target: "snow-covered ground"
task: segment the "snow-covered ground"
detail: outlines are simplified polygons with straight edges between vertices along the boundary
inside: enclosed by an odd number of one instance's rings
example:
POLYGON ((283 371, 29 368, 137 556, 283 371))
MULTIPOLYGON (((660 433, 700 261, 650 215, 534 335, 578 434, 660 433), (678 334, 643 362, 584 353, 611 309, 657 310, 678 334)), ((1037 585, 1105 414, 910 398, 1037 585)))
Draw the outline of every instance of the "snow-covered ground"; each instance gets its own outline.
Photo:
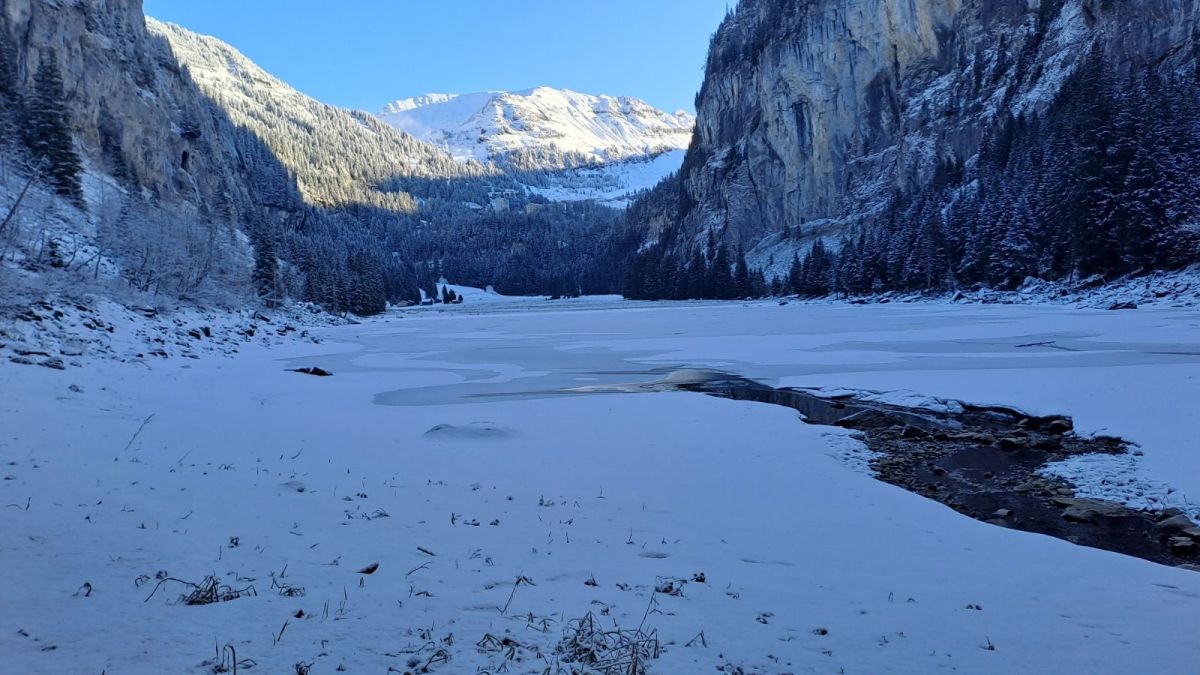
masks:
POLYGON ((545 197, 552 201, 570 201, 595 200, 616 208, 627 208, 639 192, 651 189, 668 176, 680 169, 686 150, 674 150, 662 153, 652 158, 607 164, 597 167, 575 169, 548 176, 546 186, 530 187, 530 191, 545 197))
POLYGON ((592 613, 607 627, 655 630, 665 649, 649 672, 840 673, 1193 673, 1200 648, 1200 575, 978 522, 854 470, 839 458, 857 443, 842 430, 804 425, 787 409, 685 393, 562 395, 563 388, 656 380, 677 367, 719 368, 774 384, 876 390, 888 397, 940 397, 1073 415, 1084 431, 1121 435, 1139 443, 1144 454, 1119 470, 1200 502, 1199 421, 1200 319, 1193 310, 1090 311, 1058 307, 907 305, 650 304, 579 301, 486 304, 469 300, 462 306, 404 311, 361 325, 314 329, 323 344, 245 345, 234 358, 164 359, 133 364, 97 359, 64 371, 0 362, 0 548, 6 608, 0 615, 0 653, 11 672, 212 673, 228 643, 247 672, 386 672, 544 672, 569 622, 592 613), (198 607, 177 602, 191 588, 155 576, 199 582, 206 576, 258 594, 198 607), (310 364, 335 372, 325 379, 287 371, 310 364))

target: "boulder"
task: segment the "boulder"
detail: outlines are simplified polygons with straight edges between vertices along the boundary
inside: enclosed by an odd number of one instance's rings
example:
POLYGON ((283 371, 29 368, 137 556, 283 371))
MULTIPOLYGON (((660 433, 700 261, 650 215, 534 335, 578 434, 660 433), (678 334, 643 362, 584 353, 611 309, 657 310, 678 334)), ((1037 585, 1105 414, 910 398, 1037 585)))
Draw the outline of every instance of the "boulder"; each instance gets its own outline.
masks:
POLYGON ((1094 521, 1100 514, 1096 510, 1083 506, 1071 506, 1064 510, 1060 517, 1069 522, 1085 523, 1094 521))
POLYGON ((1073 423, 1070 419, 1060 418, 1048 422, 1044 427, 1046 433, 1057 435, 1064 435, 1073 431, 1073 423))
POLYGON ((1176 555, 1191 555, 1197 552, 1198 548, 1196 542, 1192 539, 1188 537, 1172 537, 1168 542, 1171 552, 1176 555))
POLYGON ((319 377, 327 377, 332 375, 332 373, 321 368, 317 367, 308 367, 304 368, 297 368, 292 371, 297 373, 307 374, 319 377))
POLYGON ((1115 302, 1108 307, 1108 310, 1112 311, 1125 310, 1134 310, 1138 309, 1137 303, 1125 301, 1127 302, 1115 302))
POLYGON ((1154 527, 1161 532, 1173 534, 1176 533, 1181 533, 1186 530, 1196 527, 1196 524, 1192 522, 1189 518, 1183 515, 1176 515, 1156 523, 1154 527))
POLYGON ((997 439, 995 443, 996 446, 1003 450, 1012 451, 1026 448, 1030 445, 1028 439, 1020 437, 1002 437, 997 439))
POLYGON ((1060 496, 1051 499, 1053 504, 1063 509, 1062 518, 1071 522, 1089 522, 1101 517, 1116 517, 1128 515, 1128 511, 1125 507, 1119 504, 1097 500, 1060 496))

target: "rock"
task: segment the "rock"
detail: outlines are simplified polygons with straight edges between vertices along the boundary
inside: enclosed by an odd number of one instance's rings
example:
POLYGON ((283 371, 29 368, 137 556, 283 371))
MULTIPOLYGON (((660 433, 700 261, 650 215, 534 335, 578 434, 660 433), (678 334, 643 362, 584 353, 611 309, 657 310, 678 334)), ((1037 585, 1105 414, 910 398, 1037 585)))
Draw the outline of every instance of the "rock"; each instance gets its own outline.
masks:
POLYGON ((1129 512, 1127 508, 1119 504, 1097 500, 1074 498, 1059 496, 1051 499, 1054 505, 1064 509, 1062 515, 1063 519, 1073 522, 1091 522, 1100 517, 1118 517, 1128 515, 1129 512))
POLYGON ((993 517, 1001 519, 1006 519, 1010 517, 1012 513, 1010 509, 999 509, 993 513, 993 517))
POLYGON ((928 432, 916 426, 908 425, 903 430, 902 437, 908 439, 917 439, 926 438, 930 435, 928 432))
POLYGON ((1165 533, 1181 533, 1186 530, 1196 527, 1196 524, 1192 522, 1189 518, 1183 515, 1176 515, 1156 523, 1154 527, 1158 530, 1165 533))
POLYGON ((894 421, 892 417, 878 411, 869 409, 860 411, 834 422, 834 426, 853 429, 876 428, 892 426, 894 421))
POLYGON ((319 377, 327 377, 332 375, 332 373, 321 368, 317 367, 308 367, 306 368, 302 368, 294 369, 293 372, 299 372, 297 373, 307 374, 319 377))
POLYGON ((1096 510, 1081 506, 1073 506, 1064 510, 1061 516, 1064 520, 1071 522, 1085 523, 1094 521, 1100 514, 1096 510))
POLYGON ((1055 419, 1044 425, 1044 432, 1055 435, 1064 435, 1073 431, 1073 423, 1070 419, 1061 418, 1055 419))
POLYGON ((71 384, 68 388, 71 392, 76 393, 83 393, 83 388, 76 384, 71 384))
POLYGON ((200 330, 196 329, 190 329, 187 333, 191 338, 198 340, 203 339, 204 335, 200 330))
POLYGON ((1017 437, 1001 437, 996 440, 995 445, 1003 450, 1012 451, 1026 448, 1030 445, 1028 439, 1017 437))
POLYGON ((1049 451, 1060 450, 1063 446, 1061 438, 1057 436, 1045 436, 1039 438, 1034 442, 1033 447, 1037 449, 1049 451))
POLYGON ((61 358, 49 358, 40 362, 39 365, 56 370, 65 370, 66 368, 65 364, 61 358))
POLYGON ((34 365, 35 363, 33 360, 26 357, 18 356, 10 356, 9 358, 10 362, 17 364, 24 365, 34 365))
POLYGON ((1191 538, 1195 541, 1200 542, 1200 527, 1191 527, 1181 531, 1181 535, 1191 538))
POLYGON ((16 355, 30 357, 35 356, 50 357, 51 354, 42 350, 37 350, 21 347, 14 346, 12 350, 16 355))
POLYGON ((1176 555, 1191 555, 1197 552, 1197 543, 1192 539, 1188 537, 1171 537, 1168 542, 1171 552, 1176 555))
POLYGON ((1174 507, 1169 507, 1164 509, 1157 515, 1156 520, 1160 521, 1177 516, 1185 515, 1182 510, 1174 507))
POLYGON ((1127 310, 1134 310, 1138 309, 1137 303, 1125 301, 1127 302, 1115 302, 1108 307, 1108 310, 1112 311, 1127 310))
POLYGON ((973 432, 962 432, 960 433, 954 433, 946 434, 946 438, 949 440, 976 443, 982 445, 992 445, 996 444, 997 440, 993 435, 985 433, 973 432))

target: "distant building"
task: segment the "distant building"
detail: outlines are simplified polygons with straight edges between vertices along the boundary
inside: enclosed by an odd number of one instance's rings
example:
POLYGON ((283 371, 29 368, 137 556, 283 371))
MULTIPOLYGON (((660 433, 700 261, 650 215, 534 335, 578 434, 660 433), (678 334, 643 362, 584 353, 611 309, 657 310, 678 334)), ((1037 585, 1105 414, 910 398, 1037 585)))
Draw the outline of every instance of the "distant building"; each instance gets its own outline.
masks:
POLYGON ((539 213, 545 210, 546 205, 538 203, 531 203, 526 204, 525 211, 527 215, 531 215, 539 213))
POLYGON ((491 199, 490 206, 495 213, 500 213, 507 212, 510 207, 510 203, 509 199, 502 197, 498 197, 491 199))

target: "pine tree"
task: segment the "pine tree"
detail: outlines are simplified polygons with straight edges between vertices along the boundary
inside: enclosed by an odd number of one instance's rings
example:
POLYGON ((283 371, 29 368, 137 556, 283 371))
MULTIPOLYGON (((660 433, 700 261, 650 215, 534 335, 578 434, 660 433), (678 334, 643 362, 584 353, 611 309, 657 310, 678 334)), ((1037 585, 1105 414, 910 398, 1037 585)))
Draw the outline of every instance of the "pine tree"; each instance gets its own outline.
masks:
POLYGON ((804 269, 798 253, 794 254, 787 278, 787 288, 790 293, 799 295, 802 291, 804 269))
POLYGON ((274 235, 269 230, 252 235, 251 242, 255 259, 255 266, 252 275, 252 280, 259 295, 269 307, 276 307, 282 300, 278 292, 278 259, 274 235))
POLYGON ((736 257, 734 277, 734 297, 740 299, 746 298, 752 296, 753 292, 750 273, 744 253, 739 248, 736 257))
POLYGON ((17 60, 15 45, 9 34, 7 16, 0 11, 0 140, 6 140, 8 136, 13 130, 16 113, 20 106, 20 97, 17 87, 17 72, 16 68, 17 60))
POLYGON ((687 271, 687 288, 685 293, 686 299, 701 299, 706 297, 706 281, 708 270, 703 254, 699 249, 693 251, 693 255, 687 271))
POLYGON ((82 204, 82 188, 80 180, 81 164, 67 120, 62 79, 53 53, 45 55, 35 77, 33 94, 27 102, 26 111, 28 118, 25 141, 36 160, 40 162, 51 183, 59 193, 82 204))
POLYGON ((719 246, 712 265, 712 284, 709 297, 717 299, 733 299, 736 291, 730 262, 728 249, 724 246, 719 246))

